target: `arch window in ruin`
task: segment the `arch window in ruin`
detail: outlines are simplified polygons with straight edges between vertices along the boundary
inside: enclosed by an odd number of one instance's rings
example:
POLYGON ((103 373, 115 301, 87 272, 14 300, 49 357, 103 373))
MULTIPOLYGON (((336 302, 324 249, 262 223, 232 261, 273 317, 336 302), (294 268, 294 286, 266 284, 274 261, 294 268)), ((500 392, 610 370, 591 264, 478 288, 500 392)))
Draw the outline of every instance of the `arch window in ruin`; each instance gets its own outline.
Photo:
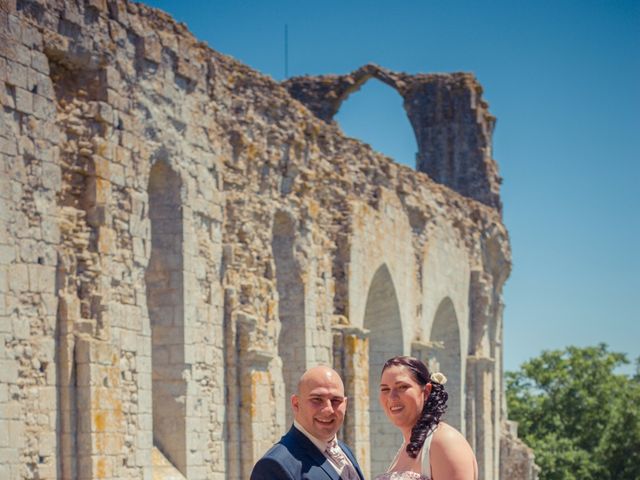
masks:
POLYGON ((381 472, 386 471, 402 441, 402 437, 399 431, 387 420, 378 400, 380 375, 383 364, 389 358, 403 353, 402 326, 399 305, 394 284, 389 270, 386 265, 381 265, 373 277, 369 290, 365 309, 364 328, 370 330, 369 357, 370 366, 369 385, 370 413, 370 444, 371 472, 381 472))
POLYGON ((153 436, 154 446, 158 448, 177 469, 186 475, 186 404, 187 384, 183 374, 185 368, 184 291, 183 224, 183 215, 180 198, 181 182, 179 176, 164 161, 159 161, 151 169, 148 189, 149 203, 149 216, 151 224, 151 254, 145 276, 147 292, 147 305, 150 319, 152 343, 152 390, 153 436))
POLYGON ((334 118, 339 124, 346 135, 370 144, 373 149, 390 157, 399 163, 415 168, 416 162, 416 154, 418 150, 415 133, 403 106, 403 100, 399 93, 389 86, 374 78, 368 80, 358 91, 353 93, 342 103, 338 112, 334 118))
POLYGON ((304 285, 302 280, 300 266, 294 255, 295 226, 292 217, 282 212, 277 212, 273 223, 272 252, 274 257, 277 288, 279 300, 278 314, 281 322, 281 328, 278 343, 278 352, 283 364, 283 377, 285 385, 285 397, 286 425, 290 425, 293 419, 291 410, 288 405, 290 396, 296 391, 298 380, 307 367, 306 337, 307 331, 305 322, 304 285))
POLYGON ((447 297, 441 301, 435 316, 431 331, 430 341, 439 344, 435 360, 439 364, 440 370, 447 378, 446 390, 449 394, 445 418, 448 423, 457 429, 464 432, 463 421, 462 396, 463 392, 462 377, 462 361, 460 332, 455 308, 451 299, 447 297))

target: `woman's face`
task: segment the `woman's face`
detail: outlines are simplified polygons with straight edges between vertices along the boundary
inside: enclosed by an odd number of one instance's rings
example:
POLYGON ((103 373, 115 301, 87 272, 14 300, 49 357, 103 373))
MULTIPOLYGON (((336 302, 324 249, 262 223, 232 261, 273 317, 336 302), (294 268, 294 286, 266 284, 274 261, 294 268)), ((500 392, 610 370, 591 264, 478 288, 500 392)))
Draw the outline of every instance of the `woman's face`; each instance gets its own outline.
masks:
POLYGON ((400 428, 411 428, 417 421, 421 413, 426 400, 430 391, 430 384, 423 386, 416 382, 409 371, 406 367, 393 365, 385 370, 382 375, 380 386, 379 400, 384 411, 387 416, 393 424, 400 428))

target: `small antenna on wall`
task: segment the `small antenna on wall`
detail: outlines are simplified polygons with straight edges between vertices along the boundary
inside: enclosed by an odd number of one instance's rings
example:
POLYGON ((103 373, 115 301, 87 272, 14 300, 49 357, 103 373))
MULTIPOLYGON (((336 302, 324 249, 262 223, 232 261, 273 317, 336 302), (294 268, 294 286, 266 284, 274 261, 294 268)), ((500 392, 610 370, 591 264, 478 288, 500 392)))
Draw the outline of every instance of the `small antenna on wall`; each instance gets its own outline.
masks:
POLYGON ((284 76, 286 80, 288 77, 288 26, 289 25, 285 24, 284 29, 284 76))

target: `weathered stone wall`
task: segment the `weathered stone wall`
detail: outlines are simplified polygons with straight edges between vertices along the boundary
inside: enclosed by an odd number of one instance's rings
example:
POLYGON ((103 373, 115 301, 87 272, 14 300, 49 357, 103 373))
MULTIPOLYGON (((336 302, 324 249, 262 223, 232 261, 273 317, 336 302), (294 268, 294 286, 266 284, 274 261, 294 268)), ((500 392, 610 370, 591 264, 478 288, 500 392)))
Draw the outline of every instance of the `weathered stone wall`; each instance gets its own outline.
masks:
POLYGON ((533 480, 537 480, 540 469, 535 463, 531 448, 524 444, 517 436, 517 425, 515 422, 507 421, 503 426, 500 451, 502 466, 500 473, 500 480, 506 480, 514 478, 527 478, 533 480))
MULTIPOLYGON (((0 4, 0 198, 0 478, 145 478, 181 475, 188 479, 247 478, 253 464, 290 424, 289 401, 297 376, 311 364, 331 363, 342 372, 350 400, 343 436, 353 445, 366 472, 378 473, 397 449, 397 435, 382 418, 376 399, 380 364, 392 354, 415 354, 442 368, 452 381, 450 422, 463 430, 477 453, 482 479, 498 479, 501 456, 515 462, 521 457, 504 453, 512 441, 502 434, 501 291, 510 269, 509 239, 501 219, 496 168, 490 153, 492 121, 476 81, 468 75, 410 76, 364 66, 365 75, 397 79, 415 128, 417 117, 428 132, 419 144, 418 172, 399 165, 343 134, 327 117, 293 91, 294 80, 284 86, 206 47, 166 14, 139 4, 113 0, 3 0, 0 4), (452 112, 445 127, 425 123, 432 110, 452 112), (441 177, 438 154, 454 162, 457 175, 441 177)), ((317 79, 297 80, 318 89, 317 79)))

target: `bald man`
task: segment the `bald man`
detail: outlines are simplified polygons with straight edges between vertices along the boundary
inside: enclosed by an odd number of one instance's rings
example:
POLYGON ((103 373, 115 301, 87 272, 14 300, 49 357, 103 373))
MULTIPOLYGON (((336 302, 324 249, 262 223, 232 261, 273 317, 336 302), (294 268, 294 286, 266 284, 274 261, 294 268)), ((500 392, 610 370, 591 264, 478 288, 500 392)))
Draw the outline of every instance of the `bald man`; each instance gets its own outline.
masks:
POLYGON ((318 366, 310 369, 303 374, 299 381, 297 391, 291 398, 291 404, 294 414, 294 423, 289 432, 258 461, 251 474, 251 480, 297 480, 302 479, 325 480, 365 480, 357 462, 351 451, 344 443, 337 441, 336 434, 343 422, 347 404, 342 380, 336 371, 326 366, 318 366))

